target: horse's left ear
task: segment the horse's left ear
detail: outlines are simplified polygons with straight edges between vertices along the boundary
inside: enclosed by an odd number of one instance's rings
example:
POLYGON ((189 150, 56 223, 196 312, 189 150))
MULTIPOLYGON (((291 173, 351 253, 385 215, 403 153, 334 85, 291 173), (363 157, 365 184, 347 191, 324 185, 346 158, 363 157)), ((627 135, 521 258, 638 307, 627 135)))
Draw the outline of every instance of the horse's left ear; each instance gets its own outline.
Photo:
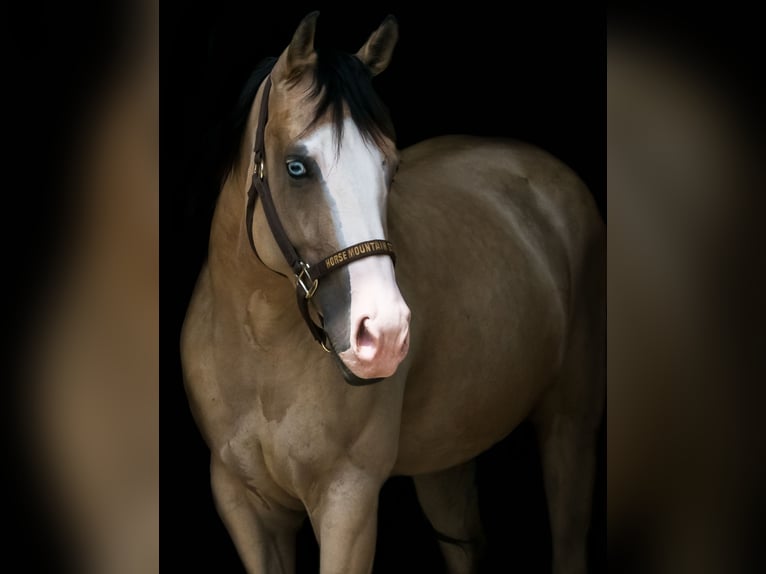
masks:
POLYGON ((396 18, 392 15, 388 15, 384 20, 376 31, 372 33, 368 40, 356 54, 356 57, 364 63, 370 70, 374 77, 386 69, 390 62, 393 51, 398 38, 398 26, 396 18))

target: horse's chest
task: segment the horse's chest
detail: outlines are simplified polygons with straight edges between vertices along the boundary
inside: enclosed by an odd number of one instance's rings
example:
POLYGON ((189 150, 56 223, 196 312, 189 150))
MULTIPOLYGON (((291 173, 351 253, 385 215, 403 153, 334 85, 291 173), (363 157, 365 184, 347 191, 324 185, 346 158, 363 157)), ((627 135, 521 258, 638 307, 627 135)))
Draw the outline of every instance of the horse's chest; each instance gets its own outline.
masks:
POLYGON ((226 465, 236 470, 251 487, 264 491, 270 496, 278 498, 274 490, 280 490, 294 498, 303 499, 306 492, 331 461, 341 458, 348 442, 338 427, 339 423, 327 416, 318 404, 300 400, 289 403, 275 397, 258 397, 251 410, 231 425, 221 448, 221 458, 226 465))

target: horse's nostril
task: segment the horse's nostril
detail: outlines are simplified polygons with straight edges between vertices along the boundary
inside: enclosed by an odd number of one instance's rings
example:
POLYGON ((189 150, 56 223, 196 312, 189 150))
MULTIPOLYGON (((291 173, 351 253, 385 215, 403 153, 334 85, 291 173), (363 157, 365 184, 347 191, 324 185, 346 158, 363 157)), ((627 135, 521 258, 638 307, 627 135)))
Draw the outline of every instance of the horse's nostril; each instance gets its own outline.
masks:
POLYGON ((361 322, 358 330, 357 337, 357 347, 361 349, 366 348, 373 348, 375 345, 375 340, 372 334, 367 327, 367 323, 369 320, 369 318, 364 318, 361 322))

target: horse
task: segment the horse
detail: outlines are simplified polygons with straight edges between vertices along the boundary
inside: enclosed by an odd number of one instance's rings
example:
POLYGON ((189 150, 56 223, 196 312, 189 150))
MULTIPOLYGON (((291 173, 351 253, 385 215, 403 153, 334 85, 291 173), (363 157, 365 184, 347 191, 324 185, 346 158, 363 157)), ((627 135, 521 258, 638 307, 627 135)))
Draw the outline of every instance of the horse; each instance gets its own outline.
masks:
POLYGON ((545 151, 523 142, 465 136, 441 136, 398 151, 389 114, 372 87, 372 79, 388 67, 398 36, 398 22, 389 15, 355 54, 314 48, 317 12, 303 18, 285 51, 254 72, 240 135, 223 178, 211 226, 208 256, 198 278, 181 333, 181 357, 191 412, 211 452, 211 486, 218 512, 248 573, 291 573, 295 569, 295 535, 307 515, 319 545, 321 574, 370 573, 375 551, 379 491, 389 476, 412 476, 421 507, 436 532, 449 573, 477 572, 483 541, 475 483, 475 458, 529 418, 538 435, 552 537, 553 573, 586 573, 586 546, 595 468, 596 433, 605 404, 605 229, 588 188, 571 169, 545 151))

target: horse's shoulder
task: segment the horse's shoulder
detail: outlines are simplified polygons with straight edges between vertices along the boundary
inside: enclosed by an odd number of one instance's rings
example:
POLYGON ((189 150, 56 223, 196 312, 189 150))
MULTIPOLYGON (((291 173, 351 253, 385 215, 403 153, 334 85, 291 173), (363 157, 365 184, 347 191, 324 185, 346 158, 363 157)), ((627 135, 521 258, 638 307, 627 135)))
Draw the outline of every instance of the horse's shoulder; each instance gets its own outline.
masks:
POLYGON ((180 341, 181 359, 184 376, 184 380, 187 390, 204 387, 212 377, 211 372, 213 365, 212 356, 212 323, 211 319, 212 295, 208 270, 205 264, 200 274, 189 304, 182 327, 180 341))

